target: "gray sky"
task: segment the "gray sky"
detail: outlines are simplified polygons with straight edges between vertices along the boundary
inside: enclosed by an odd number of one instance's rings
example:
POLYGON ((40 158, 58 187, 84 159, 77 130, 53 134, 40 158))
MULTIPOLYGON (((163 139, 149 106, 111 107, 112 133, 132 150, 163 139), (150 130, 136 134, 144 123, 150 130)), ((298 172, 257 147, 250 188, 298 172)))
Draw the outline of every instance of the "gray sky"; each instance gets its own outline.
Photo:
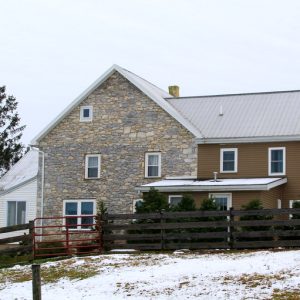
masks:
POLYGON ((8 94, 14 94, 19 102, 19 110, 23 124, 27 125, 23 140, 25 145, 76 97, 114 63, 126 68, 164 89, 170 84, 179 84, 183 96, 281 90, 300 89, 300 1, 294 0, 218 0, 108 0, 0 0, 0 85, 6 85, 8 94))

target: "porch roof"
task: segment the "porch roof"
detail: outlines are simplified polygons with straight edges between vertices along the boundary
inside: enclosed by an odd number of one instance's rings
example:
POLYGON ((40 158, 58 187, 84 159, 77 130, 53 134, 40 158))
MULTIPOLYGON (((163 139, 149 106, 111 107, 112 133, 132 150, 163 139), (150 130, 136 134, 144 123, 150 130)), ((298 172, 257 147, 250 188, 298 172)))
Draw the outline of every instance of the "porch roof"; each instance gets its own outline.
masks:
POLYGON ((286 183, 288 178, 246 178, 244 179, 218 179, 217 181, 211 180, 202 180, 180 179, 167 179, 159 181, 154 182, 136 187, 136 190, 143 192, 148 192, 150 189, 152 187, 162 192, 181 192, 188 191, 192 192, 211 191, 211 192, 216 191, 267 191, 271 189, 286 183))

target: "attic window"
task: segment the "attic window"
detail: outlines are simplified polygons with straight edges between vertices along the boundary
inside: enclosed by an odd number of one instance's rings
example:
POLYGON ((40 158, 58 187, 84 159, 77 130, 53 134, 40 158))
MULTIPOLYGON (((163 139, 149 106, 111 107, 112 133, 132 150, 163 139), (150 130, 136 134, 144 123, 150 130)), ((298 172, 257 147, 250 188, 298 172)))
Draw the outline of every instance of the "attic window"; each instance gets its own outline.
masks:
POLYGON ((83 122, 88 122, 92 121, 93 115, 93 107, 91 106, 82 106, 80 109, 80 121, 83 122))

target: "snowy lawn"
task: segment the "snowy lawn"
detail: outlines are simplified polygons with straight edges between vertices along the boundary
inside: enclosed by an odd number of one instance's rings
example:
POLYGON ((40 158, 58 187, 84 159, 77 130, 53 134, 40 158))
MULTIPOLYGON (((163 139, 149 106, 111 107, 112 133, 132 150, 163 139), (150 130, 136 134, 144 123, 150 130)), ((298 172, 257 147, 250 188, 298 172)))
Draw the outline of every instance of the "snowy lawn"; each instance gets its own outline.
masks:
MULTIPOLYGON (((272 251, 213 253, 181 252, 166 254, 115 254, 74 258, 42 264, 42 300, 77 299, 142 299, 300 299, 300 250, 270 252, 272 251)), ((31 299, 31 266, 16 266, 12 268, 0 270, 0 300, 31 299)))

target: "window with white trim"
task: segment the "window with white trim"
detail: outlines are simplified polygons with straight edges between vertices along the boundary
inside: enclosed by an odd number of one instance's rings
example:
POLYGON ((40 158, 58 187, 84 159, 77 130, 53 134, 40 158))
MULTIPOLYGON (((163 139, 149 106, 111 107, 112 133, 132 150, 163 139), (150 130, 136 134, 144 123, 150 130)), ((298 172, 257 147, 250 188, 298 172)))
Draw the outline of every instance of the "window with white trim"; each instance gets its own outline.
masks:
POLYGON ((232 205, 232 194, 230 193, 211 193, 210 192, 209 197, 212 198, 216 205, 219 211, 220 210, 229 210, 232 205))
POLYGON ((237 148, 222 148, 220 152, 220 172, 225 173, 236 173, 237 171, 238 152, 237 148))
POLYGON ((85 156, 85 178, 88 179, 95 179, 100 178, 100 171, 101 159, 101 155, 99 154, 90 154, 85 156))
POLYGON ((24 224, 26 223, 26 201, 7 201, 7 226, 11 226, 15 225, 24 224))
POLYGON ((83 122, 88 122, 92 121, 93 117, 93 107, 91 106, 81 106, 80 109, 80 121, 83 122))
POLYGON ((93 217, 96 213, 96 200, 92 199, 93 200, 83 199, 85 200, 64 200, 63 213, 64 217, 69 217, 64 219, 64 225, 69 225, 68 228, 72 230, 83 230, 92 229, 95 222, 94 217, 93 217))
POLYGON ((151 178, 154 177, 161 177, 161 153, 159 152, 149 152, 145 154, 145 177, 151 178))
POLYGON ((143 199, 137 199, 133 200, 132 210, 134 214, 135 212, 136 214, 137 208, 141 206, 143 202, 143 199))
POLYGON ((176 206, 180 203, 181 203, 183 196, 181 195, 169 195, 168 198, 168 202, 172 207, 176 206))
POLYGON ((268 159, 269 171, 268 169, 269 173, 270 176, 275 175, 285 175, 286 171, 286 162, 285 147, 272 147, 274 148, 269 148, 268 159))

